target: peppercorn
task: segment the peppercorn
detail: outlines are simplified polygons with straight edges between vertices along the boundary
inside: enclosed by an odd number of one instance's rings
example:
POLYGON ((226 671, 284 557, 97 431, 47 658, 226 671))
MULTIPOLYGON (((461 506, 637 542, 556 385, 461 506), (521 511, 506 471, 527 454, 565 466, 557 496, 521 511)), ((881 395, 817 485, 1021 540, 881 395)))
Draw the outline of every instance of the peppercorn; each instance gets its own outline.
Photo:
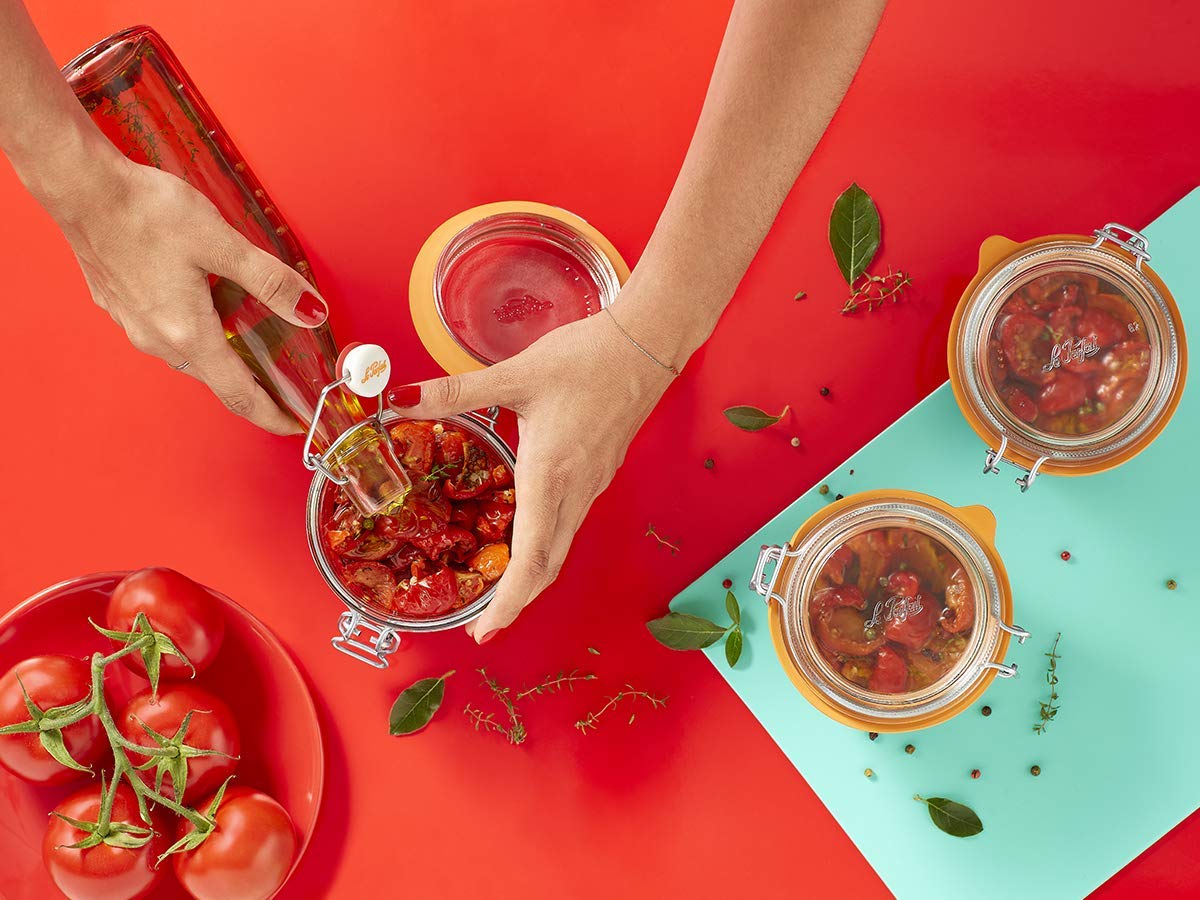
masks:
POLYGON ((790 442, 792 447, 797 448, 800 446, 800 441, 798 437, 793 437, 790 442))
POLYGON ((981 777, 981 771, 978 769, 973 769, 970 773, 970 777, 973 779, 977 779, 981 777))
POLYGON ((875 772, 870 768, 866 768, 864 771, 864 775, 869 779, 873 777, 875 772))
POLYGON ((1030 771, 1031 775, 1036 776, 1040 776, 1041 772, 1040 766, 1035 764, 1031 767, 1030 771))
POLYGON ((704 467, 707 469, 713 469, 715 465, 715 461, 711 458, 706 458, 704 462, 704 467))
POLYGON ((732 585, 732 579, 727 578, 722 581, 722 587, 727 590, 731 589, 732 585))
POLYGON ((1166 582, 1167 589, 1172 591, 1177 589, 1177 584, 1176 580, 1172 579, 1168 579, 1166 582))
POLYGON ((981 714, 986 717, 991 715, 992 711, 991 706, 986 705, 981 708, 981 714))
POLYGON ((844 494, 839 493, 835 495, 835 500, 839 500, 839 501, 844 498, 844 494))
POLYGON ((1069 561, 1071 558, 1071 552, 1065 550, 1061 552, 1060 556, 1063 561, 1069 561))
POLYGON ((849 475, 854 475, 855 471, 854 469, 850 469, 849 471, 849 475))
POLYGON ((911 744, 907 744, 904 749, 906 754, 912 755, 915 751, 915 746, 911 744))
POLYGON ((830 489, 827 484, 822 484, 818 489, 819 494, 823 496, 828 494, 830 489))
POLYGON ((822 387, 820 390, 820 395, 825 397, 830 395, 830 389, 827 387, 822 387))
POLYGON ((868 734, 869 740, 874 741, 879 737, 879 733, 875 732, 869 732, 868 734))

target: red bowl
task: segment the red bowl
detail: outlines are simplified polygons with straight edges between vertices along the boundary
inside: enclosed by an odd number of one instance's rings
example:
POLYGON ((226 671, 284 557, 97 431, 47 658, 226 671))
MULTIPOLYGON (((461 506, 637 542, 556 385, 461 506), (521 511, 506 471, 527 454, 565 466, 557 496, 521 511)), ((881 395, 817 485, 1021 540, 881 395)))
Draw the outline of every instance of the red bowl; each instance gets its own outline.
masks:
MULTIPOLYGON (((316 709, 304 679, 284 647, 265 625, 232 600, 209 589, 225 610, 226 630, 223 646, 213 665, 195 682, 222 697, 230 706, 242 730, 243 749, 235 783, 261 788, 279 801, 289 813, 297 831, 298 851, 291 872, 295 871, 312 835, 321 801, 324 778, 324 753, 316 709)), ((109 644, 88 624, 88 617, 102 623, 110 593, 127 572, 87 575, 50 587, 26 600, 0 618, 0 674, 25 658, 49 652, 84 657, 109 644)), ((0 897, 17 900, 60 896, 41 863, 41 845, 49 811, 87 780, 49 788, 35 788, 0 768, 0 897)), ((105 682, 111 703, 116 707, 148 683, 121 665, 112 666, 105 682)), ((182 898, 188 895, 171 877, 152 896, 156 898, 182 898)))

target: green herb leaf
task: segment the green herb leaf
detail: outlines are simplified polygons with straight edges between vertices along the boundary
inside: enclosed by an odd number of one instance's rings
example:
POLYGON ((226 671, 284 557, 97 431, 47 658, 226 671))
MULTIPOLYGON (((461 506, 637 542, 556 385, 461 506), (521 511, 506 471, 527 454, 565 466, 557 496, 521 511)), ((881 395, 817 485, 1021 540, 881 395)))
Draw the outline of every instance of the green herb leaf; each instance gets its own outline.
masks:
POLYGON ((659 643, 673 650, 690 650, 706 648, 720 639, 729 630, 702 617, 676 612, 671 612, 665 616, 647 623, 647 628, 659 643))
POLYGON ((735 667, 741 655, 743 647, 743 639, 741 630, 737 628, 729 632, 725 642, 725 653, 728 664, 731 668, 735 667))
POLYGON ((61 730, 57 729, 40 732, 39 739, 41 745, 54 759, 67 768, 82 772, 91 773, 92 769, 82 765, 72 758, 65 744, 61 730))
POLYGON ((956 837, 967 837, 982 833, 983 825, 977 814, 970 808, 957 802, 943 798, 924 798, 919 795, 914 795, 914 800, 925 803, 932 821, 941 831, 956 837))
POLYGON ((728 408, 723 411, 727 419, 736 427, 742 430, 752 432, 761 430, 777 423, 787 414, 789 407, 785 406, 779 415, 772 415, 754 406, 743 405, 728 408))
POLYGON ((406 735, 418 732, 428 724, 442 703, 444 696, 446 679, 455 673, 451 671, 442 676, 421 679, 402 692, 397 698, 392 707, 389 718, 389 734, 394 735, 406 735))
POLYGON ((852 183, 835 201, 829 223, 829 242, 839 269, 848 285, 852 285, 870 264, 879 248, 880 240, 880 218, 875 204, 869 195, 856 183, 852 183))
POLYGON ((740 625, 740 608, 735 596, 732 591, 727 591, 725 602, 726 609, 728 614, 735 625, 740 625))

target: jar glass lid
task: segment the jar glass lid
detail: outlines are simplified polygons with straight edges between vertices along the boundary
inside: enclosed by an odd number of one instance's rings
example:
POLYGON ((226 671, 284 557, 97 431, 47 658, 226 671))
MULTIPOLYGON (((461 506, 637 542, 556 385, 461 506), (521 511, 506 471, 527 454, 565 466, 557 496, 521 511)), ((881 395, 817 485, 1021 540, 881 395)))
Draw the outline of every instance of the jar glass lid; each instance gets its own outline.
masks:
POLYGON ((850 510, 824 524, 792 551, 798 558, 783 590, 785 631, 789 654, 810 683, 841 708, 878 718, 907 717, 932 711, 953 701, 976 682, 996 645, 1000 615, 1000 587, 988 555, 965 527, 940 511, 914 502, 876 503, 850 510))
POLYGON ((562 209, 538 203, 515 201, 489 204, 464 211, 445 222, 429 236, 415 260, 410 281, 410 304, 415 326, 424 345, 449 374, 482 368, 513 356, 555 328, 594 315, 613 302, 630 271, 609 241, 586 221, 562 209))

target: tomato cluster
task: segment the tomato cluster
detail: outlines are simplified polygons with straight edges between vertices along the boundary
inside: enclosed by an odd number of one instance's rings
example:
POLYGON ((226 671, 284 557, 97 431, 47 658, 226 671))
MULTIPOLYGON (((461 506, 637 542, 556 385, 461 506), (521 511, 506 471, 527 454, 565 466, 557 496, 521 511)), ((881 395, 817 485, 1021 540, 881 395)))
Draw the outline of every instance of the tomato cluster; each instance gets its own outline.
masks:
POLYGON ((504 572, 509 562, 512 522, 516 511, 512 471, 483 441, 449 423, 408 419, 390 428, 394 449, 413 481, 413 490, 402 506, 384 515, 362 517, 339 488, 330 492, 321 510, 324 539, 340 581, 357 596, 387 612, 409 618, 435 618, 476 601, 504 572))
POLYGON ((948 673, 964 653, 976 617, 972 584, 962 565, 940 542, 923 533, 907 528, 878 528, 856 535, 837 548, 824 564, 808 606, 812 630, 822 655, 844 679, 877 693, 896 694, 927 687, 948 673))
POLYGON ((1016 419, 1054 435, 1087 435, 1103 429, 1120 419, 1139 398, 1148 377, 1150 350, 1141 319, 1130 301, 1117 288, 1085 272, 1061 271, 1038 277, 1016 290, 1003 304, 993 326, 988 345, 988 372, 997 395, 1016 419))
POLYGON ((284 883, 295 855, 296 839, 288 813, 267 794, 237 785, 221 789, 238 768, 242 743, 238 724, 225 702, 200 686, 182 681, 203 673, 218 656, 224 637, 224 612, 204 587, 169 569, 146 569, 127 576, 114 590, 107 607, 105 635, 148 647, 119 657, 119 661, 143 677, 157 669, 161 682, 135 694, 119 709, 109 707, 105 688, 95 697, 92 683, 105 685, 104 667, 119 656, 97 653, 91 662, 60 655, 35 656, 19 663, 0 678, 0 725, 13 732, 0 735, 0 766, 34 784, 58 784, 90 774, 64 763, 58 741, 70 762, 107 773, 60 802, 51 815, 42 846, 44 864, 58 888, 71 900, 128 900, 149 894, 168 874, 162 858, 176 841, 193 834, 199 825, 184 815, 190 811, 215 823, 202 843, 169 856, 180 884, 195 898, 268 898, 284 883), (42 716, 72 721, 61 729, 28 729, 25 725, 42 716), (145 818, 139 808, 139 793, 147 806, 145 818))

